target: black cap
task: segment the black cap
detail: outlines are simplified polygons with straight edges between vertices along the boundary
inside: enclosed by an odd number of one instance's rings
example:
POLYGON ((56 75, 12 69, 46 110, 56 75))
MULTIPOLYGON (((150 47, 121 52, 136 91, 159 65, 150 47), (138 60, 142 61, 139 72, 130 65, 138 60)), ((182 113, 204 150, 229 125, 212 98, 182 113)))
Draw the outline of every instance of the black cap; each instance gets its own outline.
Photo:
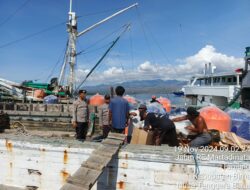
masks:
POLYGON ((108 94, 107 93, 104 97, 105 100, 109 100, 110 99, 110 95, 108 94))
POLYGON ((141 104, 138 109, 147 110, 147 108, 145 104, 141 104))
POLYGON ((193 107, 188 107, 187 110, 187 114, 193 116, 199 116, 199 112, 193 107))
POLYGON ((82 90, 84 89, 80 90, 79 90, 78 94, 84 93, 85 95, 87 92, 87 90, 82 90))

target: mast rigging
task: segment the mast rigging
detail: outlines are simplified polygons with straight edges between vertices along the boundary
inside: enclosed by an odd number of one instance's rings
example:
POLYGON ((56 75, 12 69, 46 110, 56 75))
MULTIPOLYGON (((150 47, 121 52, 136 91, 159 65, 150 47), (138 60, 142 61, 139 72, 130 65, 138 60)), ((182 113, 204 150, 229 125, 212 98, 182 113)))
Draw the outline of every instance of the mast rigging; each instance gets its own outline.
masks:
POLYGON ((69 34, 69 41, 65 58, 65 60, 60 72, 58 83, 59 87, 63 82, 63 76, 65 72, 66 65, 69 64, 70 68, 69 80, 68 85, 70 94, 73 95, 74 89, 75 77, 75 73, 76 55, 76 42, 77 38, 90 31, 100 25, 106 22, 114 17, 119 15, 128 10, 138 5, 138 3, 136 3, 117 12, 94 24, 86 29, 78 33, 77 28, 77 20, 76 13, 72 11, 72 0, 70 0, 69 17, 69 21, 67 24, 67 30, 69 34))

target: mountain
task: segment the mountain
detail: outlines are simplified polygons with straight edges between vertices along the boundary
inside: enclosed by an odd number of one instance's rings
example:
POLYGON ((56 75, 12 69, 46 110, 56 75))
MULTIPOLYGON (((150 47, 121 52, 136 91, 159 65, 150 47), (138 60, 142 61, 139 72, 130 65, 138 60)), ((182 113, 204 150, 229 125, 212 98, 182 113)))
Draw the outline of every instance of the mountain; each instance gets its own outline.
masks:
POLYGON ((180 90, 182 86, 187 84, 187 81, 171 80, 164 80, 158 79, 156 80, 137 80, 120 83, 112 84, 103 84, 95 86, 84 86, 83 88, 87 90, 89 94, 94 94, 98 92, 98 93, 103 94, 107 93, 110 91, 110 87, 113 86, 114 88, 119 85, 123 86, 126 90, 126 93, 130 94, 147 93, 151 93, 149 94, 156 93, 169 93, 180 90))

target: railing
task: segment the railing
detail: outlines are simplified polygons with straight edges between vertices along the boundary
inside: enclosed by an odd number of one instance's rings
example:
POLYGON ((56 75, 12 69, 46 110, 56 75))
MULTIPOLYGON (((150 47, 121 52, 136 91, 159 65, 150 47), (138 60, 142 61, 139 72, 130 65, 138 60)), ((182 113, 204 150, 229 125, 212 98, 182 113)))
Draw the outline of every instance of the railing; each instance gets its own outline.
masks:
POLYGON ((229 98, 233 98, 234 94, 236 90, 236 86, 232 86, 234 85, 230 86, 186 86, 185 89, 185 95, 206 95, 217 96, 221 96, 229 98))
POLYGON ((11 115, 28 115, 33 116, 31 115, 38 116, 56 116, 71 117, 72 109, 72 104, 49 104, 29 103, 8 103, 2 102, 4 103, 0 103, 0 110, 2 110, 7 113, 11 115))
MULTIPOLYGON (((30 103, 12 103, 0 102, 0 110, 8 114, 12 123, 17 121, 21 122, 30 129, 37 129, 60 130, 64 130, 68 131, 73 129, 71 124, 73 108, 73 104, 52 104, 30 103)), ((94 106, 89 106, 90 113, 95 113, 95 123, 98 123, 98 116, 95 111, 96 110, 94 106)))

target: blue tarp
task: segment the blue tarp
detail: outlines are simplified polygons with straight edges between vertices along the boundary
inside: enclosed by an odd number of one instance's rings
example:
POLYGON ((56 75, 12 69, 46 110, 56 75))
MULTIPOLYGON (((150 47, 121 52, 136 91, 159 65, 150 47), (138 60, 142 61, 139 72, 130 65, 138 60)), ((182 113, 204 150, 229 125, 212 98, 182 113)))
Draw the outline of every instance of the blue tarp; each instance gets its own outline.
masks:
POLYGON ((155 103, 150 103, 145 106, 147 106, 147 110, 149 113, 153 113, 162 114, 164 115, 168 113, 166 111, 160 103, 154 102, 155 103))
POLYGON ((46 96, 43 101, 44 104, 57 104, 58 102, 58 97, 57 97, 53 95, 48 95, 50 96, 46 96))
POLYGON ((239 136, 245 139, 250 140, 250 111, 246 110, 248 109, 241 108, 239 109, 230 109, 226 112, 230 115, 232 121, 231 132, 233 132, 237 134, 239 136))

